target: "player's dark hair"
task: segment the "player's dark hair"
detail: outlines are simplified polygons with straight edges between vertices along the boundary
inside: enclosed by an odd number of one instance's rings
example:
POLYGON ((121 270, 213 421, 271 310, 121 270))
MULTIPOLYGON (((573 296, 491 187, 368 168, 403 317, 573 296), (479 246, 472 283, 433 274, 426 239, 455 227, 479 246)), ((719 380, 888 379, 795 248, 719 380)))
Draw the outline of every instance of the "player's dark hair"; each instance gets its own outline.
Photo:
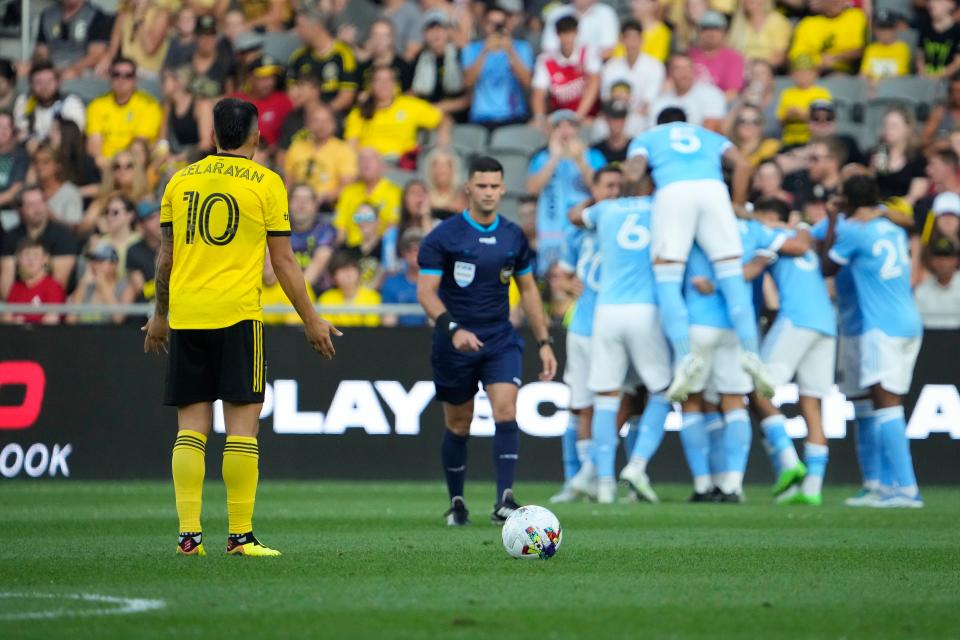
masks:
POLYGON ((578 30, 578 20, 572 15, 565 15, 557 20, 555 24, 556 34, 575 32, 578 30))
POLYGON ((623 175, 623 171, 618 164, 611 163, 605 165, 596 171, 595 172, 592 179, 592 183, 595 185, 599 184, 603 174, 612 174, 623 175))
POLYGON ((15 251, 15 255, 18 255, 24 251, 34 248, 40 248, 45 254, 48 253, 46 248, 39 238, 35 238, 26 236, 16 244, 15 251))
POLYGON ((666 107, 657 115, 657 125, 660 125, 675 122, 687 122, 687 117, 683 109, 676 107, 666 107))
POLYGON ((779 198, 765 198, 758 201, 754 204, 754 213, 767 212, 775 213, 781 222, 788 222, 790 214, 790 208, 788 204, 779 198))
POLYGON ((475 173, 497 173, 504 174, 504 170, 502 164, 494 158, 489 156, 479 156, 471 160, 468 169, 468 179, 472 178, 475 173))
POLYGON ((221 149, 227 151, 240 148, 248 139, 253 129, 257 125, 258 113, 257 107, 251 103, 237 98, 223 98, 213 108, 215 134, 217 143, 221 149))
POLYGON ((944 163, 956 170, 960 164, 960 157, 952 148, 938 148, 931 155, 931 157, 935 157, 939 159, 944 163))
POLYGON ((633 19, 627 19, 621 26, 620 32, 623 34, 629 31, 635 31, 642 34, 643 32, 643 27, 641 23, 637 20, 633 19))
POLYGON ((880 199, 878 183, 874 177, 866 175, 856 175, 847 179, 842 186, 843 194, 846 200, 848 211, 851 214, 860 208, 878 206, 880 199))

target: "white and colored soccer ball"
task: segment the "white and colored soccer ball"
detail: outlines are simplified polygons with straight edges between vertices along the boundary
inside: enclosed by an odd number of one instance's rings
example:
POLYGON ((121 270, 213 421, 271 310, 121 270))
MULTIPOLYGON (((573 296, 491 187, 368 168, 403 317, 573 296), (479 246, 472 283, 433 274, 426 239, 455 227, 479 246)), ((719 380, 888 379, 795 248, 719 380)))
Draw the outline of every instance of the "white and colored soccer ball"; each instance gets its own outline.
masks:
POLYGON ((561 543, 563 531, 557 518, 550 510, 539 506, 531 505, 518 508, 506 520, 502 529, 502 541, 505 549, 511 557, 519 559, 549 559, 555 555, 561 543))

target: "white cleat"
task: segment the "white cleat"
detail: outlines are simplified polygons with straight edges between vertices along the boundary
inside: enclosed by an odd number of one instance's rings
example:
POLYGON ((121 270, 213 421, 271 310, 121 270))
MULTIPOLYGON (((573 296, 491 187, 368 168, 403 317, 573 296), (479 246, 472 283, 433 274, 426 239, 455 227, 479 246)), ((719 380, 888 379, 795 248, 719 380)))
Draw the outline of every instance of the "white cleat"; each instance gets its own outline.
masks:
POLYGON ((680 359, 675 368, 673 380, 666 393, 669 400, 673 402, 683 402, 693 390, 697 381, 703 374, 705 367, 705 362, 700 356, 691 352, 680 359))
POLYGON ((846 499, 843 505, 850 507, 879 507, 886 495, 876 490, 861 489, 856 495, 846 499))
POLYGON ((593 500, 597 499, 597 480, 596 469, 593 464, 588 462, 583 465, 578 473, 574 475, 569 482, 568 486, 576 495, 593 500))
POLYGON ((620 480, 626 484, 631 489, 644 499, 655 504, 659 503, 659 498, 653 490, 648 477, 646 473, 641 469, 640 465, 632 462, 627 464, 621 472, 620 476, 620 480))
POLYGON ((879 508, 911 508, 916 509, 924 507, 924 500, 918 495, 914 496, 910 496, 897 492, 881 498, 876 505, 870 505, 879 508))
POLYGON ((616 501, 617 495, 617 486, 615 478, 602 478, 597 481, 597 502, 600 504, 614 504, 616 501))
POLYGON ((570 503, 578 501, 580 497, 570 486, 569 482, 562 487, 561 491, 552 496, 548 501, 552 504, 559 504, 570 503))
POLYGON ((763 397, 768 398, 772 398, 775 392, 775 386, 766 367, 757 354, 744 350, 741 354, 741 365, 746 372, 750 375, 753 380, 756 392, 763 397))

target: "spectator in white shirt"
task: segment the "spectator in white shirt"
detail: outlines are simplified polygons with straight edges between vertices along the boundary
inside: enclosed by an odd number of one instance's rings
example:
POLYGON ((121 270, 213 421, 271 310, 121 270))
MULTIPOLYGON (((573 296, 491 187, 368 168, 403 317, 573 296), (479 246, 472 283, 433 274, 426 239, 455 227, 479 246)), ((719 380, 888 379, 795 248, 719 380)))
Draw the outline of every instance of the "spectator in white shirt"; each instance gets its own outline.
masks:
POLYGON ((604 101, 612 100, 611 90, 615 83, 627 82, 631 87, 630 104, 631 115, 637 116, 642 122, 640 126, 642 130, 650 126, 650 109, 652 104, 660 95, 666 75, 664 66, 659 60, 643 52, 643 28, 639 22, 631 19, 625 22, 621 28, 621 37, 626 53, 625 57, 611 59, 604 66, 601 77, 601 95, 604 101))
POLYGON ((38 61, 31 67, 29 74, 30 92, 18 95, 13 108, 14 118, 19 140, 26 143, 29 151, 33 150, 39 142, 47 138, 55 116, 59 115, 62 119, 74 121, 82 131, 85 125, 86 108, 81 98, 71 94, 65 95, 61 94, 59 75, 53 64, 47 61, 38 61))
POLYGON ((557 51, 560 47, 559 39, 556 29, 557 20, 566 15, 572 15, 578 19, 578 27, 577 44, 595 46, 603 59, 607 59, 618 43, 619 29, 619 19, 614 8, 597 0, 572 0, 571 4, 558 6, 547 14, 541 41, 541 51, 557 51))
POLYGON ((589 46, 576 44, 578 24, 575 16, 563 16, 557 21, 556 28, 559 35, 560 47, 558 51, 541 53, 537 59, 531 85, 532 89, 531 104, 535 125, 543 126, 547 113, 563 109, 573 111, 581 122, 596 115, 598 108, 601 62, 594 49, 589 46))
POLYGON ((668 107, 678 107, 687 114, 687 121, 720 133, 727 109, 725 97, 722 91, 712 84, 697 81, 695 67, 690 57, 684 53, 674 53, 668 61, 668 78, 673 88, 660 96, 654 103, 650 111, 650 117, 654 121, 661 111, 668 107))
POLYGON ((929 329, 940 329, 953 330, 960 329, 960 277, 957 277, 957 270, 960 263, 957 247, 946 237, 942 236, 933 241, 929 247, 927 264, 930 275, 917 286, 914 293, 917 305, 925 327, 929 329))

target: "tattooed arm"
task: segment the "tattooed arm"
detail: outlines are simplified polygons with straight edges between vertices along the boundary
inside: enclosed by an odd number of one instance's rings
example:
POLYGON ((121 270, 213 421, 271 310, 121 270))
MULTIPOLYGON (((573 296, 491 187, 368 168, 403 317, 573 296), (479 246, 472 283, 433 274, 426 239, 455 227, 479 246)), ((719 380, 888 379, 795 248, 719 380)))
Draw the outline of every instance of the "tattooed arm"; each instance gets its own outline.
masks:
POLYGON ((166 353, 168 336, 169 286, 173 263, 173 232, 172 225, 166 224, 161 226, 161 245, 158 253, 155 279, 156 287, 156 301, 154 314, 149 319, 144 328, 147 334, 144 343, 144 353, 152 351, 158 353, 162 350, 166 353))

